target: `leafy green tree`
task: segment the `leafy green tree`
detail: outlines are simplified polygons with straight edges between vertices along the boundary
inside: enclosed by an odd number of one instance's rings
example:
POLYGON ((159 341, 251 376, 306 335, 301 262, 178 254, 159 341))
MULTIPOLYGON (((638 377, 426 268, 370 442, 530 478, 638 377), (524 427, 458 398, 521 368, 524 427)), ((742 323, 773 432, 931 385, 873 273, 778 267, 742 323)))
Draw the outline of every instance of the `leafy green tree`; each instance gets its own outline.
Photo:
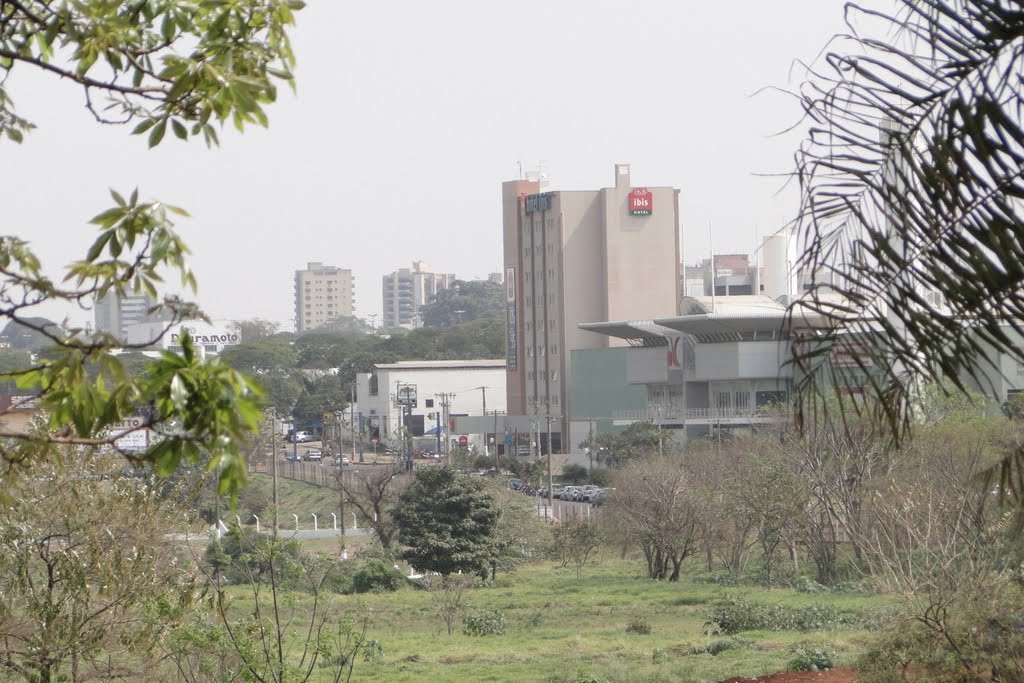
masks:
POLYGON ((279 323, 258 318, 246 320, 236 320, 231 323, 231 326, 238 334, 242 343, 251 343, 261 340, 274 337, 279 334, 280 327, 279 323))
POLYGON ((505 319, 505 290, 503 284, 490 281, 465 281, 457 280, 449 288, 438 293, 433 301, 420 310, 424 325, 436 327, 448 327, 462 323, 487 318, 505 319))
POLYGON ((417 471, 415 481, 402 493, 394 513, 400 541, 406 548, 402 557, 418 570, 448 575, 459 572, 474 573, 486 578, 493 556, 494 533, 500 513, 492 493, 481 479, 461 475, 449 468, 423 468, 417 471))
POLYGON ((176 559, 172 544, 155 541, 174 531, 175 507, 158 499, 146 483, 119 475, 109 464, 89 451, 53 457, 34 466, 33 475, 6 482, 0 514, 0 665, 5 680, 51 681, 141 679, 160 639, 186 616, 196 597, 193 572, 176 559))
POLYGON ((495 579, 498 569, 509 572, 530 561, 540 558, 550 545, 549 525, 538 516, 534 501, 504 487, 496 488, 494 495, 500 513, 494 532, 494 540, 491 546, 492 554, 490 562, 491 578, 495 579))
POLYGON ((587 468, 576 463, 568 463, 562 467, 562 479, 575 485, 588 479, 588 472, 587 468))
MULTIPOLYGON (((1024 18, 1018 3, 987 0, 897 0, 890 9, 847 7, 851 32, 835 42, 800 94, 812 131, 796 157, 802 196, 799 228, 808 248, 798 267, 818 274, 820 285, 794 313, 799 318, 807 308, 825 317, 812 345, 796 345, 797 397, 808 401, 829 388, 820 385, 834 348, 858 338, 858 352, 850 355, 868 378, 866 391, 877 400, 865 404, 877 422, 899 437, 912 423, 916 387, 923 381, 945 381, 964 391, 974 384, 986 387, 998 371, 1000 353, 1024 363, 1020 334, 1024 308, 1024 209, 1021 199, 1024 170, 1024 53, 1018 47, 1024 35, 1024 18)), ((1024 506, 1021 487, 1008 485, 1024 466, 1024 450, 1018 449, 1001 464, 1004 487, 1024 506)))
POLYGON ((593 459, 609 468, 618 469, 637 459, 667 454, 674 450, 673 443, 660 428, 649 422, 638 421, 631 424, 619 434, 607 433, 598 433, 580 443, 582 447, 590 449, 590 454, 593 459))
MULTIPOLYGON (((203 361, 187 338, 181 355, 163 354, 139 374, 130 375, 112 350, 122 345, 114 336, 61 329, 30 315, 35 305, 87 305, 105 296, 145 293, 156 299, 166 276, 175 277, 184 290, 196 291, 196 281, 187 264, 188 249, 175 231, 172 217, 187 215, 180 208, 141 199, 137 190, 127 195, 111 192, 115 205, 91 220, 99 233, 83 258, 69 266, 62 281, 52 281, 26 241, 14 236, 0 237, 0 261, 4 263, 0 295, 0 317, 45 338, 52 350, 34 363, 7 373, 23 390, 39 394, 39 405, 46 418, 46 431, 29 434, 0 430, 6 441, 0 453, 0 477, 9 478, 12 463, 52 459, 68 447, 108 445, 117 450, 115 425, 140 411, 157 437, 145 453, 121 452, 132 464, 152 464, 165 475, 185 460, 219 467, 221 490, 235 492, 245 480, 245 465, 239 449, 259 425, 259 391, 251 381, 219 360, 203 361)), ((295 0, 242 0, 235 2, 58 3, 46 0, 5 3, 0 11, 0 135, 18 143, 33 124, 14 112, 6 76, 20 67, 40 69, 84 89, 86 107, 97 120, 107 123, 136 123, 133 134, 146 134, 149 147, 159 145, 168 130, 181 140, 200 135, 211 145, 217 142, 217 125, 267 124, 264 106, 276 98, 277 83, 291 84, 293 57, 286 31, 302 3, 295 0)), ((169 328, 184 319, 203 317, 195 306, 169 296, 158 307, 169 328)))

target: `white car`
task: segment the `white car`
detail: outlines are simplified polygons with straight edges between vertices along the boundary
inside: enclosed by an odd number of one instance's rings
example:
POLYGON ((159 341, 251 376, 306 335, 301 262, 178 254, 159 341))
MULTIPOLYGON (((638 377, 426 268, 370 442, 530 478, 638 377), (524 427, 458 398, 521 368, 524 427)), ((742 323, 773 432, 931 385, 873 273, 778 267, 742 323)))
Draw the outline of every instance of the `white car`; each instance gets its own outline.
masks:
POLYGON ((322 451, 319 449, 309 449, 305 454, 305 460, 310 461, 322 461, 323 455, 322 451))

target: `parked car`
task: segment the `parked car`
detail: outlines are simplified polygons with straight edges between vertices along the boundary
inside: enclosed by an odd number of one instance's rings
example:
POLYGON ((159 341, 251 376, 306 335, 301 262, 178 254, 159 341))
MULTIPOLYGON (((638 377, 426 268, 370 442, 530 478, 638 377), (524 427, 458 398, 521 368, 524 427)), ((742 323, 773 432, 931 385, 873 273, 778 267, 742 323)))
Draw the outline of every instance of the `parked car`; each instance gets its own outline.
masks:
POLYGON ((578 486, 567 486, 562 489, 561 498, 564 501, 574 501, 578 500, 578 496, 582 489, 578 486))
POLYGON ((307 461, 322 461, 323 455, 322 451, 319 449, 309 449, 304 456, 307 461))
POLYGON ((309 442, 315 440, 313 436, 310 432, 306 431, 296 431, 290 435, 289 441, 300 443, 309 442))
POLYGON ((584 502, 592 502, 594 497, 601 491, 600 487, 593 485, 587 485, 582 488, 581 500, 584 502))

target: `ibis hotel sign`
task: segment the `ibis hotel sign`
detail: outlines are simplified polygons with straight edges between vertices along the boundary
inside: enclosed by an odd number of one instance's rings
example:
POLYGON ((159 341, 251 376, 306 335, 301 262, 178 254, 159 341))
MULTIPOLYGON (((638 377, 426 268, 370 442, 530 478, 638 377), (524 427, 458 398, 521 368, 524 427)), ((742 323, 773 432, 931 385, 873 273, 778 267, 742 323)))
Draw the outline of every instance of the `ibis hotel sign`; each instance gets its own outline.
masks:
POLYGON ((652 214, 653 206, 653 193, 646 188, 633 188, 628 195, 628 202, 629 214, 635 216, 647 216, 652 214))

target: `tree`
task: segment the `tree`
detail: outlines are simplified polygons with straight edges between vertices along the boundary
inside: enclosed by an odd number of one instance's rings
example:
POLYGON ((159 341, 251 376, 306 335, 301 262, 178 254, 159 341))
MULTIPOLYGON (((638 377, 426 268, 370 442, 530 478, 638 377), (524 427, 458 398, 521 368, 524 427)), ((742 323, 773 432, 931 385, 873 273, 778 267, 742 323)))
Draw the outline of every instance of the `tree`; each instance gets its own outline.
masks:
POLYGON ((649 422, 639 421, 631 423, 620 435, 607 432, 595 434, 580 443, 582 447, 589 448, 596 461, 610 468, 618 469, 637 459, 667 454, 674 449, 674 442, 665 436, 661 428, 649 422))
POLYGON ((507 572, 513 571, 519 566, 541 556, 551 541, 547 523, 538 516, 535 502, 504 487, 496 487, 494 495, 500 514, 494 530, 494 538, 490 563, 492 580, 496 577, 496 572, 500 569, 507 572))
MULTIPOLYGON (((826 296, 821 286, 793 311, 795 317, 808 308, 824 315, 825 325, 815 333, 816 344, 797 345, 798 395, 807 398, 826 389, 820 385, 832 349, 843 340, 857 339, 857 369, 865 372, 873 417, 898 437, 909 428, 919 380, 944 380, 962 392, 973 383, 987 388, 998 373, 1000 353, 1024 363, 1024 347, 1019 343, 1024 315, 1024 189, 1024 129, 1022 121, 1024 53, 1017 49, 1024 33, 1024 17, 1016 3, 987 0, 899 0, 891 13, 848 5, 850 30, 799 93, 812 130, 796 159, 802 198, 799 231, 808 248, 798 267, 816 273, 842 296, 826 296), (871 31, 855 27, 861 18, 871 31)), ((1009 477, 1024 466, 1024 450, 1019 449, 1001 465, 1004 487, 1024 505, 1020 486, 1009 487, 1009 477)))
MULTIPOLYGON (((281 683, 319 679, 318 669, 337 664, 329 679, 335 683, 343 679, 350 680, 357 655, 368 645, 365 636, 367 621, 355 625, 337 616, 327 603, 329 580, 339 572, 338 558, 302 556, 297 540, 248 534, 236 525, 225 539, 209 545, 203 561, 196 559, 213 599, 213 606, 223 631, 217 648, 229 651, 238 663, 237 670, 225 678, 281 683), (245 604, 252 611, 244 614, 232 602, 237 594, 224 590, 222 575, 243 586, 249 597, 245 604), (308 594, 309 601, 298 601, 285 593, 289 588, 308 594)), ((206 651, 194 645, 172 650, 172 657, 181 672, 185 663, 206 651)))
POLYGON ((617 525, 620 533, 639 542, 644 553, 649 577, 658 580, 678 581, 680 575, 682 562, 699 548, 706 501, 694 485, 686 463, 681 459, 653 458, 631 462, 616 478, 616 492, 609 505, 610 515, 617 525))
POLYGON ((337 478, 348 502, 358 509, 366 523, 373 529, 382 547, 390 551, 396 532, 393 510, 405 485, 405 478, 401 469, 397 467, 378 466, 365 467, 360 471, 354 472, 351 478, 345 478, 340 467, 337 478))
POLYGON ((254 318, 247 320, 238 320, 232 321, 231 326, 238 334, 242 343, 251 343, 260 340, 273 337, 279 333, 280 327, 279 323, 258 318, 254 318))
POLYGON ((571 562, 574 566, 577 579, 581 579, 583 568, 592 557, 599 551, 604 541, 604 536, 600 528, 589 520, 574 517, 563 521, 552 529, 552 551, 565 568, 571 562))
POLYGON ((505 289, 502 284, 488 280, 484 281, 465 281, 457 280, 447 289, 443 290, 436 295, 433 301, 422 308, 421 313, 424 325, 434 327, 449 327, 462 323, 488 318, 504 320, 505 314, 505 289))
POLYGON ((499 516, 499 511, 492 493, 481 479, 461 475, 448 468, 424 468, 416 471, 416 479, 401 495, 394 513, 401 543, 407 548, 401 556, 414 567, 423 572, 436 572, 445 576, 459 572, 474 573, 486 578, 493 555, 494 535, 499 516))
MULTIPOLYGON (((144 292, 155 299, 166 276, 176 277, 184 290, 196 291, 195 277, 187 266, 188 249, 174 230, 173 216, 187 216, 183 210, 155 201, 142 201, 137 190, 126 195, 111 192, 115 205, 91 220, 99 233, 83 259, 69 266, 61 283, 52 281, 25 241, 13 235, 0 239, 0 259, 4 264, 0 301, 0 317, 45 338, 52 349, 46 357, 4 376, 17 379, 20 389, 39 394, 38 405, 46 417, 46 432, 27 434, 5 429, 0 476, 10 477, 12 463, 50 459, 68 447, 107 445, 117 450, 115 424, 139 413, 158 437, 145 453, 119 452, 133 464, 152 464, 165 475, 185 460, 219 466, 222 490, 234 492, 245 480, 245 466, 239 449, 259 423, 259 391, 247 378, 219 361, 204 362, 187 338, 181 355, 163 354, 138 375, 129 376, 112 350, 123 345, 112 336, 57 328, 30 315, 35 306, 65 304, 87 307, 104 296, 144 292)), ((295 0, 245 0, 233 3, 57 3, 40 0, 3 4, 0 20, 0 135, 18 143, 33 124, 15 113, 5 78, 16 68, 38 68, 84 89, 86 107, 101 123, 136 123, 133 134, 146 134, 150 148, 161 143, 168 129, 181 140, 201 134, 208 144, 217 144, 217 124, 267 124, 264 106, 276 98, 277 83, 291 84, 293 57, 286 31, 301 3, 295 0)), ((165 297, 157 309, 169 318, 165 331, 185 319, 203 317, 196 307, 175 297, 165 297)))
POLYGON ((573 484, 577 484, 588 479, 589 473, 586 467, 576 463, 566 463, 562 469, 562 476, 564 481, 570 482, 573 484))
POLYGON ((186 616, 196 596, 192 572, 176 558, 172 545, 156 541, 174 530, 174 507, 156 497, 154 490, 145 482, 121 476, 105 462, 89 451, 53 457, 34 466, 33 475, 4 484, 5 503, 0 508, 0 669, 6 671, 5 677, 42 681, 140 678, 153 659, 149 656, 162 637, 186 616))

